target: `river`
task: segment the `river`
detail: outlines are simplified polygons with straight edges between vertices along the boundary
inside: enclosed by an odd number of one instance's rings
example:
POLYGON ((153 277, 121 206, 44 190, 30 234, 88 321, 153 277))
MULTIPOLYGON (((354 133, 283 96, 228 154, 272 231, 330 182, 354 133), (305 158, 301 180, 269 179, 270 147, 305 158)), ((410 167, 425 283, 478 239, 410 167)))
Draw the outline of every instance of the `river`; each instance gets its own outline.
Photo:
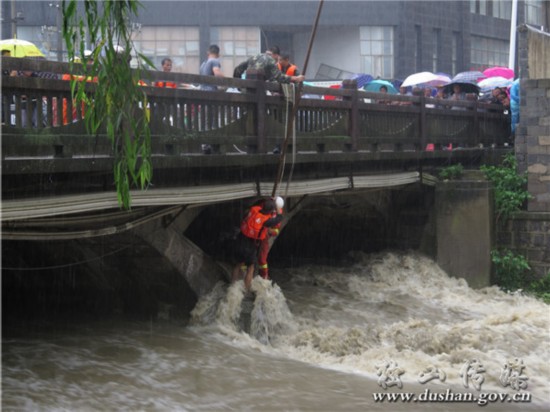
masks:
POLYGON ((470 289, 463 280, 448 277, 432 260, 416 254, 386 253, 373 255, 356 253, 354 264, 343 267, 309 266, 273 270, 274 284, 255 277, 252 288, 257 296, 249 319, 250 334, 241 331, 241 304, 250 305, 240 282, 230 287, 220 283, 194 307, 188 326, 167 320, 143 321, 117 320, 38 325, 10 329, 2 338, 2 411, 212 411, 216 410, 291 411, 395 411, 460 411, 484 409, 503 411, 550 410, 550 306, 526 296, 505 293, 494 287, 477 290, 470 289), (414 396, 416 400, 375 402, 374 396, 414 396))

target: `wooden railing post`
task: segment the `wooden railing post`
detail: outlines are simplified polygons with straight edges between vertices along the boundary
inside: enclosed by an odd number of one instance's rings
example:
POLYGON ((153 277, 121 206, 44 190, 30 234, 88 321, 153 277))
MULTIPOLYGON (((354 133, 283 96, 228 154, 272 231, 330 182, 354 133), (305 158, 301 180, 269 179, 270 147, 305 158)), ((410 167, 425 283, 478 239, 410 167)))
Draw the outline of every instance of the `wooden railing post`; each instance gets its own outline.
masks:
POLYGON ((480 135, 480 124, 479 119, 478 102, 476 99, 473 103, 474 118, 473 120, 474 126, 474 138, 473 147, 477 147, 479 145, 480 135))
POLYGON ((342 81, 342 88, 345 89, 351 90, 352 92, 351 96, 344 96, 344 100, 351 101, 351 108, 349 112, 349 126, 348 133, 350 137, 351 141, 351 151, 358 151, 359 127, 359 118, 358 101, 357 80, 347 79, 342 81))
POLYGON ((427 126, 426 121, 426 98, 422 95, 420 98, 419 130, 420 150, 423 151, 426 147, 427 144, 426 133, 427 126))
POLYGON ((257 153, 267 153, 266 128, 266 97, 265 76, 263 71, 259 70, 249 69, 246 73, 246 80, 256 80, 256 101, 255 122, 254 122, 257 141, 257 153))

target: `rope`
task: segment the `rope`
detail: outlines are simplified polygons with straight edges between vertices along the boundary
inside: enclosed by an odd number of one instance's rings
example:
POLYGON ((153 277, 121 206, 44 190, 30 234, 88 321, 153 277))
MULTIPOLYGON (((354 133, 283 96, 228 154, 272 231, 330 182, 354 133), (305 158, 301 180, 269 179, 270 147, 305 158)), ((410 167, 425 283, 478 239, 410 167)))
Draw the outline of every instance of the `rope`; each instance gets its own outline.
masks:
MULTIPOLYGON (((292 123, 292 159, 291 168, 287 182, 284 197, 286 198, 288 194, 288 191, 293 174, 296 158, 296 124, 294 120, 292 123)), ((295 84, 290 84, 289 87, 284 89, 287 102, 287 109, 288 107, 288 103, 290 99, 292 99, 293 107, 297 104, 296 99, 296 91, 295 84)), ((289 127, 287 119, 287 128, 289 127)))
MULTIPOLYGON (((272 198, 276 196, 278 185, 281 180, 284 173, 284 166, 289 135, 288 134, 288 128, 287 132, 281 148, 280 160, 276 176, 271 194, 272 198)), ((309 42, 305 60, 303 68, 303 75, 305 75, 315 36, 323 4, 323 0, 320 0, 314 24, 312 30, 309 42)), ((294 104, 291 119, 293 124, 297 113, 298 103, 299 105, 300 98, 301 82, 298 90, 297 97, 294 104)))

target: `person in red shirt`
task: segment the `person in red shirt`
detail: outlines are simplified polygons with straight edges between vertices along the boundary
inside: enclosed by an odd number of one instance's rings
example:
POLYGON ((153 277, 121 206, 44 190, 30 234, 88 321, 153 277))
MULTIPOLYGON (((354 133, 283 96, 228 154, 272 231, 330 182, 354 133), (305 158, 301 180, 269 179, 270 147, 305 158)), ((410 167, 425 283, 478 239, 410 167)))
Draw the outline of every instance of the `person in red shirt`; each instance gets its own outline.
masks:
MULTIPOLYGON (((270 279, 269 274, 267 258, 269 253, 270 247, 270 239, 275 237, 279 234, 280 230, 280 223, 276 225, 267 229, 267 235, 261 242, 259 247, 258 254, 259 275, 264 279, 268 280, 270 279)), ((275 200, 276 208, 276 212, 273 213, 273 217, 283 214, 284 200, 280 197, 276 197, 275 200)))

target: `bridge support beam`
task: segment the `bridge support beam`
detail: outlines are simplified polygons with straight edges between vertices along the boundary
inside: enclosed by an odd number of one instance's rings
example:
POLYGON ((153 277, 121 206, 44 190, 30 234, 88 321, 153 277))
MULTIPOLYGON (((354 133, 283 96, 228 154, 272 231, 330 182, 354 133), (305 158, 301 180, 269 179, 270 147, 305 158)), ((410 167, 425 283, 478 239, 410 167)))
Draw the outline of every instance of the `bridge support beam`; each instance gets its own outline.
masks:
POLYGON ((479 288, 491 285, 491 260, 490 253, 493 247, 494 238, 493 233, 493 198, 492 189, 488 181, 478 179, 439 182, 436 186, 436 208, 437 262, 449 275, 466 279, 470 287, 479 288))
POLYGON ((229 279, 227 272, 217 264, 197 246, 183 235, 184 231, 203 209, 196 207, 188 209, 174 216, 174 219, 158 219, 136 229, 136 234, 143 239, 169 260, 176 269, 186 280, 197 297, 201 296, 211 291, 216 282, 229 279))

